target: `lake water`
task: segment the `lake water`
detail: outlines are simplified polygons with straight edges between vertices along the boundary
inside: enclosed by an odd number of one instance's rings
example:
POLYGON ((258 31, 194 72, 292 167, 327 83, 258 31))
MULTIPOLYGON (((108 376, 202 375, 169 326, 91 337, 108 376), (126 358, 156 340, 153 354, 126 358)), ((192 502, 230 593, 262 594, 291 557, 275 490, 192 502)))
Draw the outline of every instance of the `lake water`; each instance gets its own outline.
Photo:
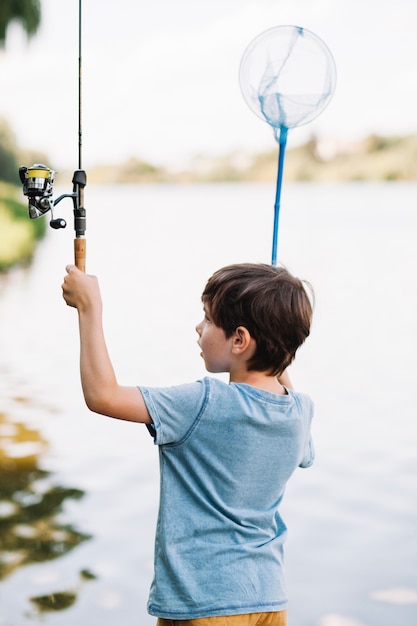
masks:
MULTIPOLYGON (((298 470, 288 486, 283 513, 289 529, 286 562, 290 601, 288 626, 415 626, 417 622, 417 415, 415 399, 417 331, 417 225, 417 184, 355 184, 339 185, 284 185, 278 259, 297 275, 312 282, 317 297, 312 334, 291 369, 295 387, 312 395, 316 408, 314 428, 317 461, 310 470, 298 470)), ((72 262, 71 202, 65 200, 57 207, 70 224, 66 231, 49 231, 29 269, 14 272, 0 281, 0 465, 1 469, 0 522, 0 626, 23 626, 39 622, 48 626, 97 625, 150 626, 156 622, 145 611, 152 571, 153 538, 158 498, 158 453, 144 427, 93 415, 83 405, 78 375, 78 341, 76 312, 64 305, 60 288, 66 263, 72 262)), ((194 380, 205 374, 196 341, 195 325, 201 316, 200 294, 206 280, 217 268, 231 262, 270 262, 274 185, 262 184, 215 185, 87 187, 85 196, 88 213, 87 271, 99 275, 105 307, 104 319, 109 348, 120 381, 125 384, 167 385, 194 380)))

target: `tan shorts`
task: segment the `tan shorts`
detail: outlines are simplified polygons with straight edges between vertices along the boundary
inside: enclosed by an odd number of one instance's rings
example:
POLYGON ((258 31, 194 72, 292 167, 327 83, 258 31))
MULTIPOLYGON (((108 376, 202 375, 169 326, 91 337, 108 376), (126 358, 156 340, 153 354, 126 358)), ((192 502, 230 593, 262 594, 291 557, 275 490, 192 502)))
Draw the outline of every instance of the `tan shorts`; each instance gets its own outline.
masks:
POLYGON ((211 617, 187 620, 174 620, 158 618, 157 626, 287 626, 287 613, 285 610, 278 612, 256 613, 238 615, 211 617))

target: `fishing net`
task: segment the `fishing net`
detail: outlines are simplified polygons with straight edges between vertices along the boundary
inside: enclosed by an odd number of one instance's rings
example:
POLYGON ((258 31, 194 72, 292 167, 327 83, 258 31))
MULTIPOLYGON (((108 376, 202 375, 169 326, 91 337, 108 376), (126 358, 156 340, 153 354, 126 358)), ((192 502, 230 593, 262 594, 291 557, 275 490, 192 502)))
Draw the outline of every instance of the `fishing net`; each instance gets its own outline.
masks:
POLYGON ((245 100, 254 113, 269 124, 273 129, 275 138, 279 144, 279 155, 274 224, 272 264, 276 265, 278 230, 278 221, 284 158, 288 130, 308 123, 317 117, 329 103, 334 91, 336 80, 336 69, 333 57, 327 45, 312 32, 297 26, 279 26, 263 32, 252 41, 244 52, 240 65, 239 76, 240 87, 245 100))

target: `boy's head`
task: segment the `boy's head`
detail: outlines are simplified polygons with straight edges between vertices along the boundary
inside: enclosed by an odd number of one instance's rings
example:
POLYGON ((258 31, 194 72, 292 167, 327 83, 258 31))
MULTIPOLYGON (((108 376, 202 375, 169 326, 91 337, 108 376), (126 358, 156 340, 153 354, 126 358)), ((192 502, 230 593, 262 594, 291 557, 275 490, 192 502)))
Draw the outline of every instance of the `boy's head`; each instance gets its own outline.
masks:
POLYGON ((309 334, 312 315, 312 306, 302 281, 290 274, 285 268, 261 264, 246 263, 226 266, 214 273, 207 283, 202 295, 203 303, 207 306, 214 324, 224 330, 226 337, 230 337, 239 326, 245 327, 256 342, 256 350, 247 364, 248 370, 264 371, 271 375, 280 375, 293 360, 297 350, 309 334))

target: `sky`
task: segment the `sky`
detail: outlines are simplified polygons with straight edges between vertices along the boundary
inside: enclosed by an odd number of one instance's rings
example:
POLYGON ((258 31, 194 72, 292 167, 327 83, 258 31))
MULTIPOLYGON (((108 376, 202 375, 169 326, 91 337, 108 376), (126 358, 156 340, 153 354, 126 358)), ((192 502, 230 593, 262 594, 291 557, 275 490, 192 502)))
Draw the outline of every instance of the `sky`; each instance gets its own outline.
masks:
MULTIPOLYGON (((337 83, 334 96, 327 108, 310 124, 290 131, 288 146, 299 144, 313 134, 327 140, 350 141, 371 134, 404 134, 417 132, 417 36, 417 2, 413 0, 290 0, 151 0, 82 0, 82 105, 83 167, 114 163, 134 157, 159 165, 178 167, 197 157, 215 156, 238 150, 248 152, 273 150, 276 145, 271 128, 251 111, 241 94, 238 77, 241 58, 248 44, 264 30, 281 25, 297 25, 312 31, 324 41, 333 53, 337 69, 337 83)), ((78 0, 41 0, 42 24, 37 34, 29 42, 18 24, 9 29, 5 48, 0 53, 0 114, 10 125, 20 147, 45 152, 53 169, 78 167, 78 0)))

